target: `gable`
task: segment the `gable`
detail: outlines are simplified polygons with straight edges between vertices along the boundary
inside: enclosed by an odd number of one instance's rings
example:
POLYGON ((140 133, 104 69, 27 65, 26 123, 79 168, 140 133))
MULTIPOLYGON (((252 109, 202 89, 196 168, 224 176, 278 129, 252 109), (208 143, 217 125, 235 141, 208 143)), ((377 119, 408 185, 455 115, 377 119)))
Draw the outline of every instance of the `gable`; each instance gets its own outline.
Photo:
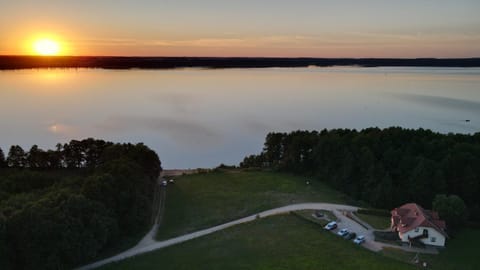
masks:
POLYGON ((426 210, 414 203, 409 203, 396 208, 391 211, 392 217, 392 227, 402 233, 409 232, 419 227, 424 227, 433 229, 447 238, 447 234, 445 233, 446 225, 443 220, 438 219, 438 214, 432 211, 426 210))

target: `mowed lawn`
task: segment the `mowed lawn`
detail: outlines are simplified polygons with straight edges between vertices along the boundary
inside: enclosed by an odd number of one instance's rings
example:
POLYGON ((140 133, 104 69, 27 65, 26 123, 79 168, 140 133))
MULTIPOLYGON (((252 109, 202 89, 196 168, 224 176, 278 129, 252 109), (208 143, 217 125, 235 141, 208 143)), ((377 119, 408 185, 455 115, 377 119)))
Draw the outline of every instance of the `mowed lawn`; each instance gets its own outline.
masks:
POLYGON ((359 213, 355 213, 356 216, 373 227, 374 228, 380 230, 388 229, 389 228, 391 224, 390 217, 380 216, 374 215, 370 215, 359 213))
POLYGON ((166 239, 214 226, 240 218, 265 210, 290 204, 305 202, 321 202, 346 203, 347 197, 319 182, 310 180, 310 185, 306 184, 306 178, 292 175, 270 172, 248 171, 240 171, 232 170, 182 176, 176 179, 175 184, 167 186, 166 210, 157 236, 159 240, 166 239))
MULTIPOLYGON (((447 240, 447 244, 445 249, 441 251, 439 255, 420 255, 419 260, 427 262, 430 268, 428 269, 449 270, 454 270, 458 269, 467 270, 476 270, 480 269, 479 247, 480 239, 480 229, 464 229, 452 238, 447 240)), ((405 261, 411 261, 415 255, 414 253, 409 253, 397 250, 385 250, 381 252, 387 256, 405 261)))
POLYGON ((291 214, 287 214, 257 220, 253 222, 235 226, 219 232, 174 246, 159 250, 120 262, 108 265, 99 269, 134 269, 138 270, 147 269, 204 269, 208 270, 217 269, 283 269, 324 270, 333 269, 354 270, 367 269, 371 270, 382 269, 396 270, 405 269, 416 269, 411 265, 385 257, 365 249, 324 230, 318 225, 304 220, 291 214))

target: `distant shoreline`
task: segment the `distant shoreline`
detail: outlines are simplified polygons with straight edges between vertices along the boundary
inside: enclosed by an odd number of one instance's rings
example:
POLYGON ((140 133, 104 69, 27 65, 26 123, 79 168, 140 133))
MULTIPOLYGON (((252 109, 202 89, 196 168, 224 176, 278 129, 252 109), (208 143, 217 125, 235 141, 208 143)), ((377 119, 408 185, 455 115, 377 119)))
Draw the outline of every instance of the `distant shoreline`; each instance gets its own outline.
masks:
POLYGON ((38 56, 0 56, 0 70, 36 69, 39 68, 91 68, 114 69, 164 69, 187 68, 248 68, 303 67, 316 66, 320 67, 341 66, 378 67, 392 67, 396 66, 403 67, 480 67, 480 58, 417 58, 413 59, 381 58, 281 58, 215 57, 122 57, 100 56, 56 56, 52 57, 38 56))

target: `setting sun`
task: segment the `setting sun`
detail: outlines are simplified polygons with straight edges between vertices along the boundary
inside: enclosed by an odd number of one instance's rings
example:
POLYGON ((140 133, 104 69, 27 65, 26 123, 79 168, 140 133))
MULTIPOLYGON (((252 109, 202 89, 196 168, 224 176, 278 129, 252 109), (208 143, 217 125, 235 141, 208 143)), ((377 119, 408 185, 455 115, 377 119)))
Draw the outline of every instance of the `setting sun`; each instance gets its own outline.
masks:
POLYGON ((60 51, 60 46, 58 42, 53 40, 47 39, 41 39, 36 41, 35 41, 33 45, 34 52, 39 55, 43 55, 47 56, 58 55, 60 51))

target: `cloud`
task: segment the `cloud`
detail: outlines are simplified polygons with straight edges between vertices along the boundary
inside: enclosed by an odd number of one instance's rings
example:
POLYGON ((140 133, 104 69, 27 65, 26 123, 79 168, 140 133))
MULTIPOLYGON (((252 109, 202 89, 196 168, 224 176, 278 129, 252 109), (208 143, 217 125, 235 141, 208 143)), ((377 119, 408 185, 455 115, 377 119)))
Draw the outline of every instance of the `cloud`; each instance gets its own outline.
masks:
POLYGON ((460 110, 470 112, 478 113, 480 115, 480 101, 473 101, 469 100, 438 96, 432 96, 416 94, 395 93, 391 95, 404 100, 418 103, 428 105, 440 107, 455 110, 460 110))
POLYGON ((243 123, 245 128, 249 131, 255 134, 264 134, 274 129, 271 125, 266 123, 262 121, 256 120, 252 118, 246 118, 243 123))
POLYGON ((134 46, 157 47, 234 47, 232 48, 245 47, 249 48, 258 46, 280 48, 320 48, 326 46, 354 46, 377 45, 397 45, 417 43, 437 45, 448 43, 467 43, 480 41, 480 33, 476 32, 470 33, 459 33, 455 34, 449 33, 421 31, 413 33, 398 31, 396 32, 328 32, 319 35, 284 35, 244 36, 228 34, 222 37, 206 37, 191 39, 143 39, 115 38, 95 38, 82 40, 76 42, 79 43, 101 46, 126 46, 130 47, 134 46))
POLYGON ((160 55, 171 56, 175 55, 188 56, 294 56, 327 57, 436 57, 448 55, 452 57, 470 57, 478 54, 478 48, 473 45, 480 43, 480 32, 471 32, 451 33, 420 31, 415 32, 401 31, 391 32, 381 31, 333 32, 298 35, 292 34, 264 35, 247 35, 224 33, 217 36, 206 36, 198 38, 171 38, 167 37, 158 39, 152 38, 137 39, 123 38, 93 38, 74 42, 77 51, 96 49, 98 53, 128 55, 160 55))
POLYGON ((193 114, 192 108, 198 103, 199 96, 194 99, 192 96, 186 94, 180 93, 173 91, 168 91, 170 92, 156 93, 145 97, 146 101, 154 101, 163 107, 170 107, 174 113, 179 114, 185 115, 189 114, 193 114))
POLYGON ((160 135, 165 135, 169 137, 178 144, 196 147, 208 147, 223 141, 223 137, 214 129, 189 120, 168 118, 164 117, 134 116, 115 116, 107 119, 95 127, 98 129, 109 132, 131 132, 132 130, 147 131, 154 132, 160 135))

